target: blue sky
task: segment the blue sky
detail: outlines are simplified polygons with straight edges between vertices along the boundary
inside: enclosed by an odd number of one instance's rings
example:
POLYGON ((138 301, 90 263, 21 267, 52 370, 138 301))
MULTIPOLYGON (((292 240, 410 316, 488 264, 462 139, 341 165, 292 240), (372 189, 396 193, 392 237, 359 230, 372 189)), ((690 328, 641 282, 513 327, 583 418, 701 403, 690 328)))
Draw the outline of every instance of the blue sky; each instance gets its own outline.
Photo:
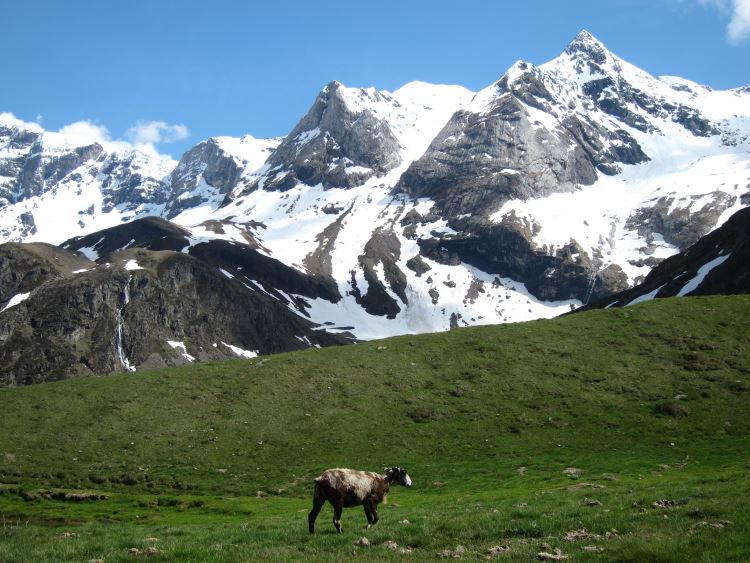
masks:
POLYGON ((111 138, 151 142, 176 158, 188 147, 212 135, 280 136, 289 132, 325 84, 335 79, 349 86, 373 86, 391 91, 412 80, 462 85, 475 91, 495 81, 515 61, 522 58, 538 65, 558 55, 580 30, 586 28, 619 56, 653 74, 674 74, 721 89, 750 84, 750 0, 528 0, 521 2, 498 0, 381 0, 377 2, 288 0, 262 1, 58 0, 0 0, 0 12, 4 21, 0 112, 10 112, 27 121, 39 121, 48 131, 85 120, 107 129, 111 138))

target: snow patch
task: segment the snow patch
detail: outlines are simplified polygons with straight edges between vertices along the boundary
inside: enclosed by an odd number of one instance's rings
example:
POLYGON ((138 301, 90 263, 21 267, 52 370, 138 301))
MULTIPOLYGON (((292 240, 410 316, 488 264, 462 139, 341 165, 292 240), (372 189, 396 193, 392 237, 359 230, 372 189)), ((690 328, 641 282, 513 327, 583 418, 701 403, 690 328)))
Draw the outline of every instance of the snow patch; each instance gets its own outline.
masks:
POLYGON ((704 279, 712 270, 720 265, 731 256, 731 253, 718 257, 712 260, 700 267, 695 277, 688 281, 680 290, 676 296, 684 296, 697 289, 704 279))
POLYGON ((173 341, 167 340, 166 343, 171 347, 176 350, 180 352, 183 358, 189 362, 194 362, 196 358, 187 353, 186 347, 184 342, 178 341, 173 341))
POLYGON ((228 348, 234 354, 239 357, 248 358, 248 359, 258 357, 259 351, 255 351, 245 350, 239 347, 231 345, 227 343, 222 341, 221 344, 228 348))
POLYGON ((629 306, 655 299, 655 298, 658 293, 664 286, 664 284, 656 289, 648 293, 635 298, 626 304, 624 306, 629 306))
POLYGON ((31 293, 23 293, 14 295, 8 302, 4 308, 0 312, 2 312, 21 303, 27 299, 28 299, 31 293))

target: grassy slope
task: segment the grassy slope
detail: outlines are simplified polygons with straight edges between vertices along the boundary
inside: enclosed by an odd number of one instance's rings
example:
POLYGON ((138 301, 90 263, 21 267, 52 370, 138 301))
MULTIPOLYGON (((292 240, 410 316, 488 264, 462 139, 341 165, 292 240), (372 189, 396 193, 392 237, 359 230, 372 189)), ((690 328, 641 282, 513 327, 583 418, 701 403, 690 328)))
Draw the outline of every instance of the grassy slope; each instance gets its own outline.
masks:
MULTIPOLYGON (((8 484, 0 499, 0 512, 6 516, 0 540, 0 560, 49 557, 128 559, 126 547, 141 545, 148 535, 159 535, 165 559, 332 558, 351 553, 365 516, 356 508, 344 512, 345 538, 323 534, 307 537, 304 520, 312 477, 328 466, 379 469, 387 465, 406 465, 417 485, 411 491, 395 490, 378 526, 366 534, 376 544, 391 538, 424 558, 464 544, 467 557, 480 555, 501 542, 512 549, 504 558, 527 560, 546 542, 580 559, 726 561, 750 557, 748 452, 750 448, 750 298, 741 296, 656 301, 624 309, 589 312, 548 321, 469 329, 254 359, 1 390, 0 481, 8 484), (40 488, 95 488, 111 495, 107 501, 72 503, 38 498, 40 488), (78 536, 62 541, 55 531, 30 525, 54 517, 62 523, 85 522, 78 536), (566 543, 564 533, 582 527, 601 536, 616 527, 615 537, 566 543), (561 472, 569 466, 585 470, 577 482, 561 472), (651 508, 652 501, 666 498, 677 505, 664 509, 651 508), (89 522, 105 518, 121 521, 115 528, 89 522), (607 549, 597 555, 581 551, 589 543, 607 549), (568 485, 583 482, 595 485, 568 491, 568 485), (586 506, 586 497, 595 497, 602 505, 586 506)), ((380 546, 359 553, 385 558, 401 556, 380 546)), ((321 532, 330 531, 329 509, 318 520, 321 532)))

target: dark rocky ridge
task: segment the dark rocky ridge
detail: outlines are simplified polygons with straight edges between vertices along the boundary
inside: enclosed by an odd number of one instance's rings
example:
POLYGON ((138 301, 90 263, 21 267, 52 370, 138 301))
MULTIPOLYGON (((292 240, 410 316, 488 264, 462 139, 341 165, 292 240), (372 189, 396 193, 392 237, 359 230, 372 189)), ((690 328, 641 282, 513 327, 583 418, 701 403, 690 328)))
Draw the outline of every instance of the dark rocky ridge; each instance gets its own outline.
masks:
POLYGON ((0 246, 0 311, 4 308, 14 295, 28 293, 49 280, 69 276, 74 271, 94 268, 96 264, 80 256, 62 250, 58 247, 42 243, 7 243, 0 246))
POLYGON ((356 298, 358 303, 363 306, 368 313, 394 319, 401 309, 397 301, 388 292, 389 288, 405 306, 408 302, 405 291, 407 287, 407 278, 397 265, 400 255, 400 241, 392 229, 380 228, 374 232, 365 246, 363 254, 359 256, 359 265, 363 272, 367 285, 367 290, 363 294, 354 281, 354 272, 352 272, 352 291, 356 298), (380 280, 376 269, 379 265, 382 269, 387 286, 380 280))
POLYGON ((105 263, 109 261, 113 253, 128 248, 141 248, 155 251, 168 250, 180 252, 189 245, 189 231, 175 224, 161 218, 152 216, 143 218, 63 242, 60 246, 65 249, 76 252, 86 248, 91 249, 97 254, 96 262, 105 263))
POLYGON ((579 310, 595 308, 622 307, 642 297, 652 294, 657 298, 677 296, 689 282, 698 276, 701 268, 715 260, 727 257, 722 262, 711 269, 694 289, 685 293, 687 295, 725 295, 750 293, 750 208, 744 208, 737 212, 723 225, 699 240, 686 250, 663 261, 653 269, 642 283, 635 287, 600 299, 579 310))
MULTIPOLYGON (((97 253, 96 263, 104 264, 112 261, 115 254, 130 248, 144 249, 154 251, 165 251, 184 252, 217 269, 221 268, 250 284, 259 285, 266 291, 274 294, 281 301, 287 301, 277 290, 312 298, 322 298, 335 302, 340 298, 337 287, 330 277, 306 274, 260 252, 251 240, 246 244, 218 239, 192 244, 187 230, 160 217, 146 217, 115 227, 64 242, 61 246, 66 249, 76 251, 87 248, 97 253)), ((304 314, 304 307, 299 308, 304 314)))
MULTIPOLYGON (((179 252, 136 249, 110 253, 112 262, 78 274, 60 270, 43 257, 34 262, 35 253, 24 249, 25 245, 1 245, 0 278, 12 278, 8 271, 21 271, 18 262, 29 275, 0 292, 0 302, 7 302, 18 291, 32 291, 28 299, 0 313, 0 363, 3 367, 0 384, 7 385, 27 384, 91 374, 101 375, 125 370, 130 365, 141 368, 175 365, 187 361, 180 353, 167 344, 167 340, 184 342, 189 353, 200 360, 236 357, 225 343, 262 354, 349 342, 350 338, 330 334, 290 311, 286 305, 259 289, 248 286, 219 272, 216 267, 197 258, 179 252), (117 265, 133 259, 142 268, 128 271, 117 265)), ((71 264, 95 265, 59 248, 56 252, 71 264)))
POLYGON ((499 224, 477 219, 466 220, 473 224, 462 226, 460 234, 419 240, 420 254, 443 264, 467 263, 485 272, 517 280, 523 280, 530 293, 539 299, 551 301, 577 299, 583 302, 627 288, 627 278, 619 267, 613 265, 601 271, 574 240, 551 255, 545 248, 537 248, 532 242, 534 225, 530 225, 513 215, 508 215, 499 224))

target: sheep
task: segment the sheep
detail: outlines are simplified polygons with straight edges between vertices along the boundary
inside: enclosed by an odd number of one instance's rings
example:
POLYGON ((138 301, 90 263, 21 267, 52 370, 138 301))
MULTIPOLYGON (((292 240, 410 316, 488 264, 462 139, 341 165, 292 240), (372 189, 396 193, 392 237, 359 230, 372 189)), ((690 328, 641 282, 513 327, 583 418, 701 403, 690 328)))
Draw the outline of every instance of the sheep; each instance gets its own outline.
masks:
POLYGON ((326 500, 332 504, 334 508, 333 523, 338 533, 342 533, 341 516, 343 508, 362 505, 368 522, 368 528, 376 523, 379 519, 377 505, 385 500, 391 484, 395 483, 410 487, 412 482, 405 469, 399 467, 385 468, 385 474, 381 475, 372 472, 338 468, 325 470, 315 481, 313 497, 313 507, 308 517, 309 529, 310 533, 314 533, 315 521, 322 507, 326 500))

